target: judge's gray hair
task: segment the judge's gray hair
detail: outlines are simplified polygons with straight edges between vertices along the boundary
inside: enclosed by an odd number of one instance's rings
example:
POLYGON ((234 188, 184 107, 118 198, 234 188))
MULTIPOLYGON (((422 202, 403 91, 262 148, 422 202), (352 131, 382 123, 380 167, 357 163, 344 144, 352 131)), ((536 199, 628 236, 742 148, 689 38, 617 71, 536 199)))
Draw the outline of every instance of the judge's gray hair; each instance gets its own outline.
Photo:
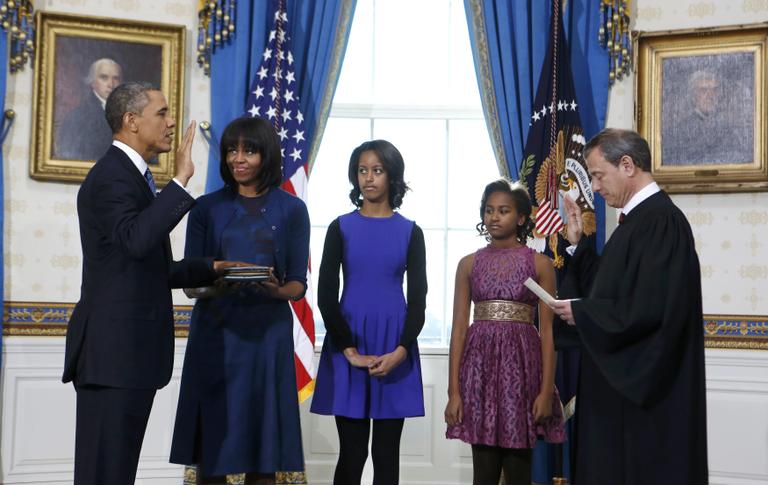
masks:
POLYGON ((150 83, 142 82, 129 82, 120 85, 113 90, 106 101, 105 114, 108 124, 113 134, 118 133, 122 128, 124 113, 131 113, 140 114, 149 102, 148 92, 159 90, 150 83))
POLYGON ((651 156, 649 147, 647 141, 634 131, 630 130, 611 128, 606 128, 593 137, 586 145, 583 152, 585 160, 592 150, 599 149, 605 159, 615 166, 617 166, 623 156, 629 156, 637 167, 643 171, 650 172, 651 168, 651 156))
POLYGON ((85 79, 85 84, 89 86, 93 83, 96 78, 98 70, 102 66, 106 65, 113 66, 117 67, 120 73, 122 79, 122 67, 115 61, 109 58, 102 58, 93 62, 90 67, 87 77, 85 79))

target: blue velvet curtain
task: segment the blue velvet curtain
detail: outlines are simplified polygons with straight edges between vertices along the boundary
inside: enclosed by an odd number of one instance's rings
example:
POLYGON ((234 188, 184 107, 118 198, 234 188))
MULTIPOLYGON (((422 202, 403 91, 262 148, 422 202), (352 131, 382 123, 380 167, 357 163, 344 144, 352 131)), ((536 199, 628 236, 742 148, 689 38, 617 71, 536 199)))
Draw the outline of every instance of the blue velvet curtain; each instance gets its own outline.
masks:
MULTIPOLYGON (((479 87, 489 132, 501 173, 517 180, 527 137, 532 107, 545 53, 552 6, 550 1, 536 0, 464 0, 479 87)), ((563 15, 574 81, 585 137, 589 139, 604 127, 609 86, 609 58, 607 50, 599 44, 598 35, 600 24, 600 0, 568 0, 563 15)), ((596 214, 598 223, 597 244, 600 249, 605 241, 605 207, 601 198, 597 195, 596 214)))
MULTIPOLYGON (((330 108, 346 46, 357 0, 286 0, 288 27, 295 63, 295 76, 310 147, 310 168, 316 154, 330 108)), ((237 3, 236 22, 236 33, 231 43, 216 51, 211 60, 211 142, 206 187, 207 193, 223 186, 219 173, 218 137, 229 122, 243 114, 249 90, 257 71, 272 23, 273 1, 245 0, 237 3)))
MULTIPOLYGON (((496 155, 506 175, 516 179, 521 161, 538 80, 545 54, 551 14, 551 2, 539 0, 465 0, 465 4, 475 65, 484 109, 496 155)), ((609 63, 608 53, 598 42, 600 0, 568 0, 564 14, 564 21, 583 126, 587 139, 604 127, 609 83, 608 78, 609 63)))

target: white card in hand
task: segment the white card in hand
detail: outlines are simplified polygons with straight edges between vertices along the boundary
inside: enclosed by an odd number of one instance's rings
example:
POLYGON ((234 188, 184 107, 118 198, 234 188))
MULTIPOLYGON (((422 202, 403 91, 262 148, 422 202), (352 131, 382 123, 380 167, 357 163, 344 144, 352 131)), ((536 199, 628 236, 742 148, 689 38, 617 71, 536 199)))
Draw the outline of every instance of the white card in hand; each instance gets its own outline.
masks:
POLYGON ((555 298, 539 285, 536 281, 529 277, 524 283, 524 285, 540 298, 544 303, 553 308, 554 301, 555 303, 555 298))

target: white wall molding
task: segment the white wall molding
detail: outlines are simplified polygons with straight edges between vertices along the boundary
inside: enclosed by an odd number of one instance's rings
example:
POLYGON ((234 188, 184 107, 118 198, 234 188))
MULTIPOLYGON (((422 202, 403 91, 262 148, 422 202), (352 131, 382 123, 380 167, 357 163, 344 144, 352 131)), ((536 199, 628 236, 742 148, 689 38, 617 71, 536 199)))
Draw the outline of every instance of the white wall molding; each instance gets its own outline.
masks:
MULTIPOLYGON (((64 337, 5 337, 3 343, 2 408, 0 446, 0 484, 70 484, 72 478, 75 411, 75 393, 71 386, 60 383, 64 351, 64 337)), ((768 483, 768 444, 765 439, 768 434, 768 351, 707 349, 706 354, 709 459, 712 485, 755 485, 768 483)), ((447 401, 448 356, 443 352, 424 352, 421 358, 423 376, 426 417, 406 419, 401 448, 401 484, 406 485, 455 485, 472 483, 470 446, 444 437, 443 409, 447 401)), ((158 393, 153 408, 137 475, 139 485, 181 485, 183 469, 168 462, 181 371, 186 340, 177 338, 172 382, 158 393)), ((309 414, 309 401, 301 405, 302 427, 308 479, 312 485, 330 484, 337 459, 338 442, 333 418, 309 414)), ((364 483, 370 483, 372 471, 369 461, 364 473, 364 483)))

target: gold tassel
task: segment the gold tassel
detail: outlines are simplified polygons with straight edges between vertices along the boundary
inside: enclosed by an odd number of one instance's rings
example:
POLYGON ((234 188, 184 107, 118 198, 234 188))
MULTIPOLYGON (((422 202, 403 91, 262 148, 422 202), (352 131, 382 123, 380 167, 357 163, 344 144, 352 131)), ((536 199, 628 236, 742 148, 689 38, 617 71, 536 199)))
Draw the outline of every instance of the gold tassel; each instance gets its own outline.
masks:
POLYGON ((599 31, 599 41, 609 52, 610 59, 609 64, 610 69, 609 74, 610 83, 620 80, 628 73, 631 66, 632 52, 630 25, 630 6, 631 0, 602 0, 600 7, 601 21, 599 31))
POLYGON ((34 54, 34 8, 31 0, 2 0, 0 7, 0 16, 2 27, 7 32, 9 48, 9 62, 10 72, 14 73, 22 69, 27 62, 31 62, 34 54))
POLYGON ((210 75, 210 66, 211 58, 217 47, 222 47, 235 33, 235 0, 198 0, 198 9, 199 25, 198 29, 197 60, 199 66, 203 68, 206 75, 210 75))

